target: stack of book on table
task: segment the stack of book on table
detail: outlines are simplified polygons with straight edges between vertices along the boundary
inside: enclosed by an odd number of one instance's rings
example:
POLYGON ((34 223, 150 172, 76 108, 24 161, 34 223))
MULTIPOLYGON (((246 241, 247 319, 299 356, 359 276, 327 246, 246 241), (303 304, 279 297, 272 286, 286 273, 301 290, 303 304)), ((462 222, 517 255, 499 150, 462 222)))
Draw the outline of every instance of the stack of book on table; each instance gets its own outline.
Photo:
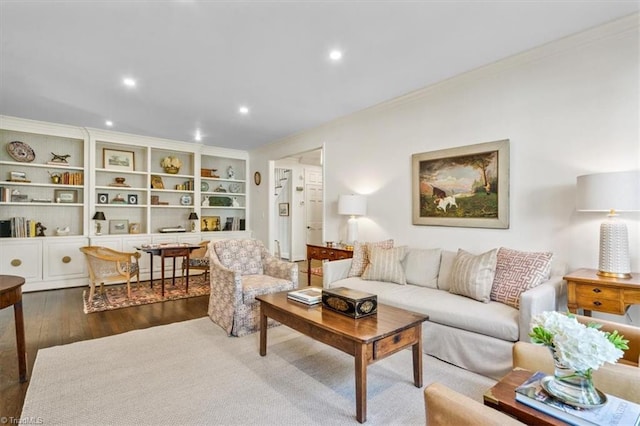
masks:
POLYGON ((577 408, 562 402, 546 393, 539 382, 548 374, 537 372, 526 381, 515 389, 516 393, 516 400, 526 405, 566 422, 571 425, 582 426, 604 425, 617 426, 640 426, 640 405, 608 394, 606 404, 597 408, 577 408))
POLYGON ((322 293, 321 289, 311 287, 305 289, 299 290, 295 290, 288 293, 288 298, 295 301, 303 303, 309 305, 313 305, 318 304, 322 302, 322 293))

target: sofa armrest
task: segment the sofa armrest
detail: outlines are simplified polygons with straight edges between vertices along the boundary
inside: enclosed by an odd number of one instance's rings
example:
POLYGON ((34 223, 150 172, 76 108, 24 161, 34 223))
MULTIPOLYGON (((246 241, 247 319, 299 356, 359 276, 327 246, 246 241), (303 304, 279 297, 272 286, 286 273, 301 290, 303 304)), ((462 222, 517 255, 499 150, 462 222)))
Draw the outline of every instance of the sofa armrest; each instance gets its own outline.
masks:
POLYGON ((566 283, 561 276, 552 276, 550 279, 538 286, 524 292, 520 295, 519 316, 519 340, 529 342, 530 340, 529 334, 531 321, 534 316, 545 311, 562 311, 566 310, 566 283))
POLYGON ((503 426, 522 425, 524 424, 499 411, 484 405, 441 384, 436 382, 426 387, 424 391, 426 422, 428 426, 471 425, 490 426, 503 426))
POLYGON ((327 262, 323 262, 323 287, 327 288, 331 287, 330 284, 334 282, 348 277, 348 273, 351 267, 352 259, 342 259, 334 261, 327 262))

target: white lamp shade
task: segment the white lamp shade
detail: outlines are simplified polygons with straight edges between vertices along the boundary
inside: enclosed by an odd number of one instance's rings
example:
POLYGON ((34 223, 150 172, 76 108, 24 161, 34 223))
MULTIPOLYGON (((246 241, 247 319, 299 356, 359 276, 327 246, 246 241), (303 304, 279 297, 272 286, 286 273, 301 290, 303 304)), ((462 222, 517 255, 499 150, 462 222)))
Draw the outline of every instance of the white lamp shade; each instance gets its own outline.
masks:
POLYGON ((340 195, 338 203, 338 212, 340 215, 359 216, 366 214, 366 197, 362 195, 355 195, 340 195))
POLYGON ((577 185, 576 208, 579 211, 609 211, 613 209, 619 212, 640 210, 640 170, 631 171, 593 174, 580 176, 577 177, 577 185))

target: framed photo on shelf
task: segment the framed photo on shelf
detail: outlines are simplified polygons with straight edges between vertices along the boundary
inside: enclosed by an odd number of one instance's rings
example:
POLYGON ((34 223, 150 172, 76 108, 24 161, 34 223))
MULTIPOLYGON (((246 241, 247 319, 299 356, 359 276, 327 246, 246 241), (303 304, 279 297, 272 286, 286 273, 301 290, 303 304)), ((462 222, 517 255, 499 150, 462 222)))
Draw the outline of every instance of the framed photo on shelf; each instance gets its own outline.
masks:
POLYGON ((138 195, 136 194, 128 194, 127 197, 127 203, 135 205, 138 204, 138 195))
POLYGON ((201 219, 201 228, 200 228, 202 232, 217 231, 221 230, 220 229, 220 217, 218 216, 203 216, 201 219))
POLYGON ((139 234, 141 231, 141 227, 140 223, 130 223, 129 226, 129 234, 139 234))
POLYGON ((103 169, 126 171, 135 171, 135 153, 132 151, 126 151, 118 150, 107 148, 103 148, 103 169))
POLYGON ((412 154, 412 217, 414 225, 421 225, 509 229, 509 139, 502 140, 416 154, 412 154))
POLYGON ((77 190, 59 189, 55 189, 54 192, 54 199, 59 203, 77 203, 77 190))
POLYGON ((112 234, 128 234, 129 232, 129 221, 127 220, 110 220, 109 223, 109 233, 112 234))
POLYGON ((279 203, 279 216, 289 216, 289 203, 279 203))
POLYGON ((107 193, 98 193, 97 196, 97 203, 100 204, 108 204, 109 202, 109 194, 107 193))
POLYGON ((164 189, 164 186, 163 181, 161 176, 157 175, 151 175, 151 188, 156 189, 164 189))

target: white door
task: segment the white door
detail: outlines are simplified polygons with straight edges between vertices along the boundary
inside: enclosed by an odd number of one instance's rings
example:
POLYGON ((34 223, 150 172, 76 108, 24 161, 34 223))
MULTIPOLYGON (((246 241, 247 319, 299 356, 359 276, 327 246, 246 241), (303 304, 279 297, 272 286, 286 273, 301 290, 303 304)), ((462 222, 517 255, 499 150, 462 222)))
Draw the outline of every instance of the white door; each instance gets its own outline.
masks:
POLYGON ((307 207, 306 212, 307 244, 322 245, 323 231, 323 198, 322 171, 307 173, 307 183, 305 187, 306 198, 305 203, 307 207))

